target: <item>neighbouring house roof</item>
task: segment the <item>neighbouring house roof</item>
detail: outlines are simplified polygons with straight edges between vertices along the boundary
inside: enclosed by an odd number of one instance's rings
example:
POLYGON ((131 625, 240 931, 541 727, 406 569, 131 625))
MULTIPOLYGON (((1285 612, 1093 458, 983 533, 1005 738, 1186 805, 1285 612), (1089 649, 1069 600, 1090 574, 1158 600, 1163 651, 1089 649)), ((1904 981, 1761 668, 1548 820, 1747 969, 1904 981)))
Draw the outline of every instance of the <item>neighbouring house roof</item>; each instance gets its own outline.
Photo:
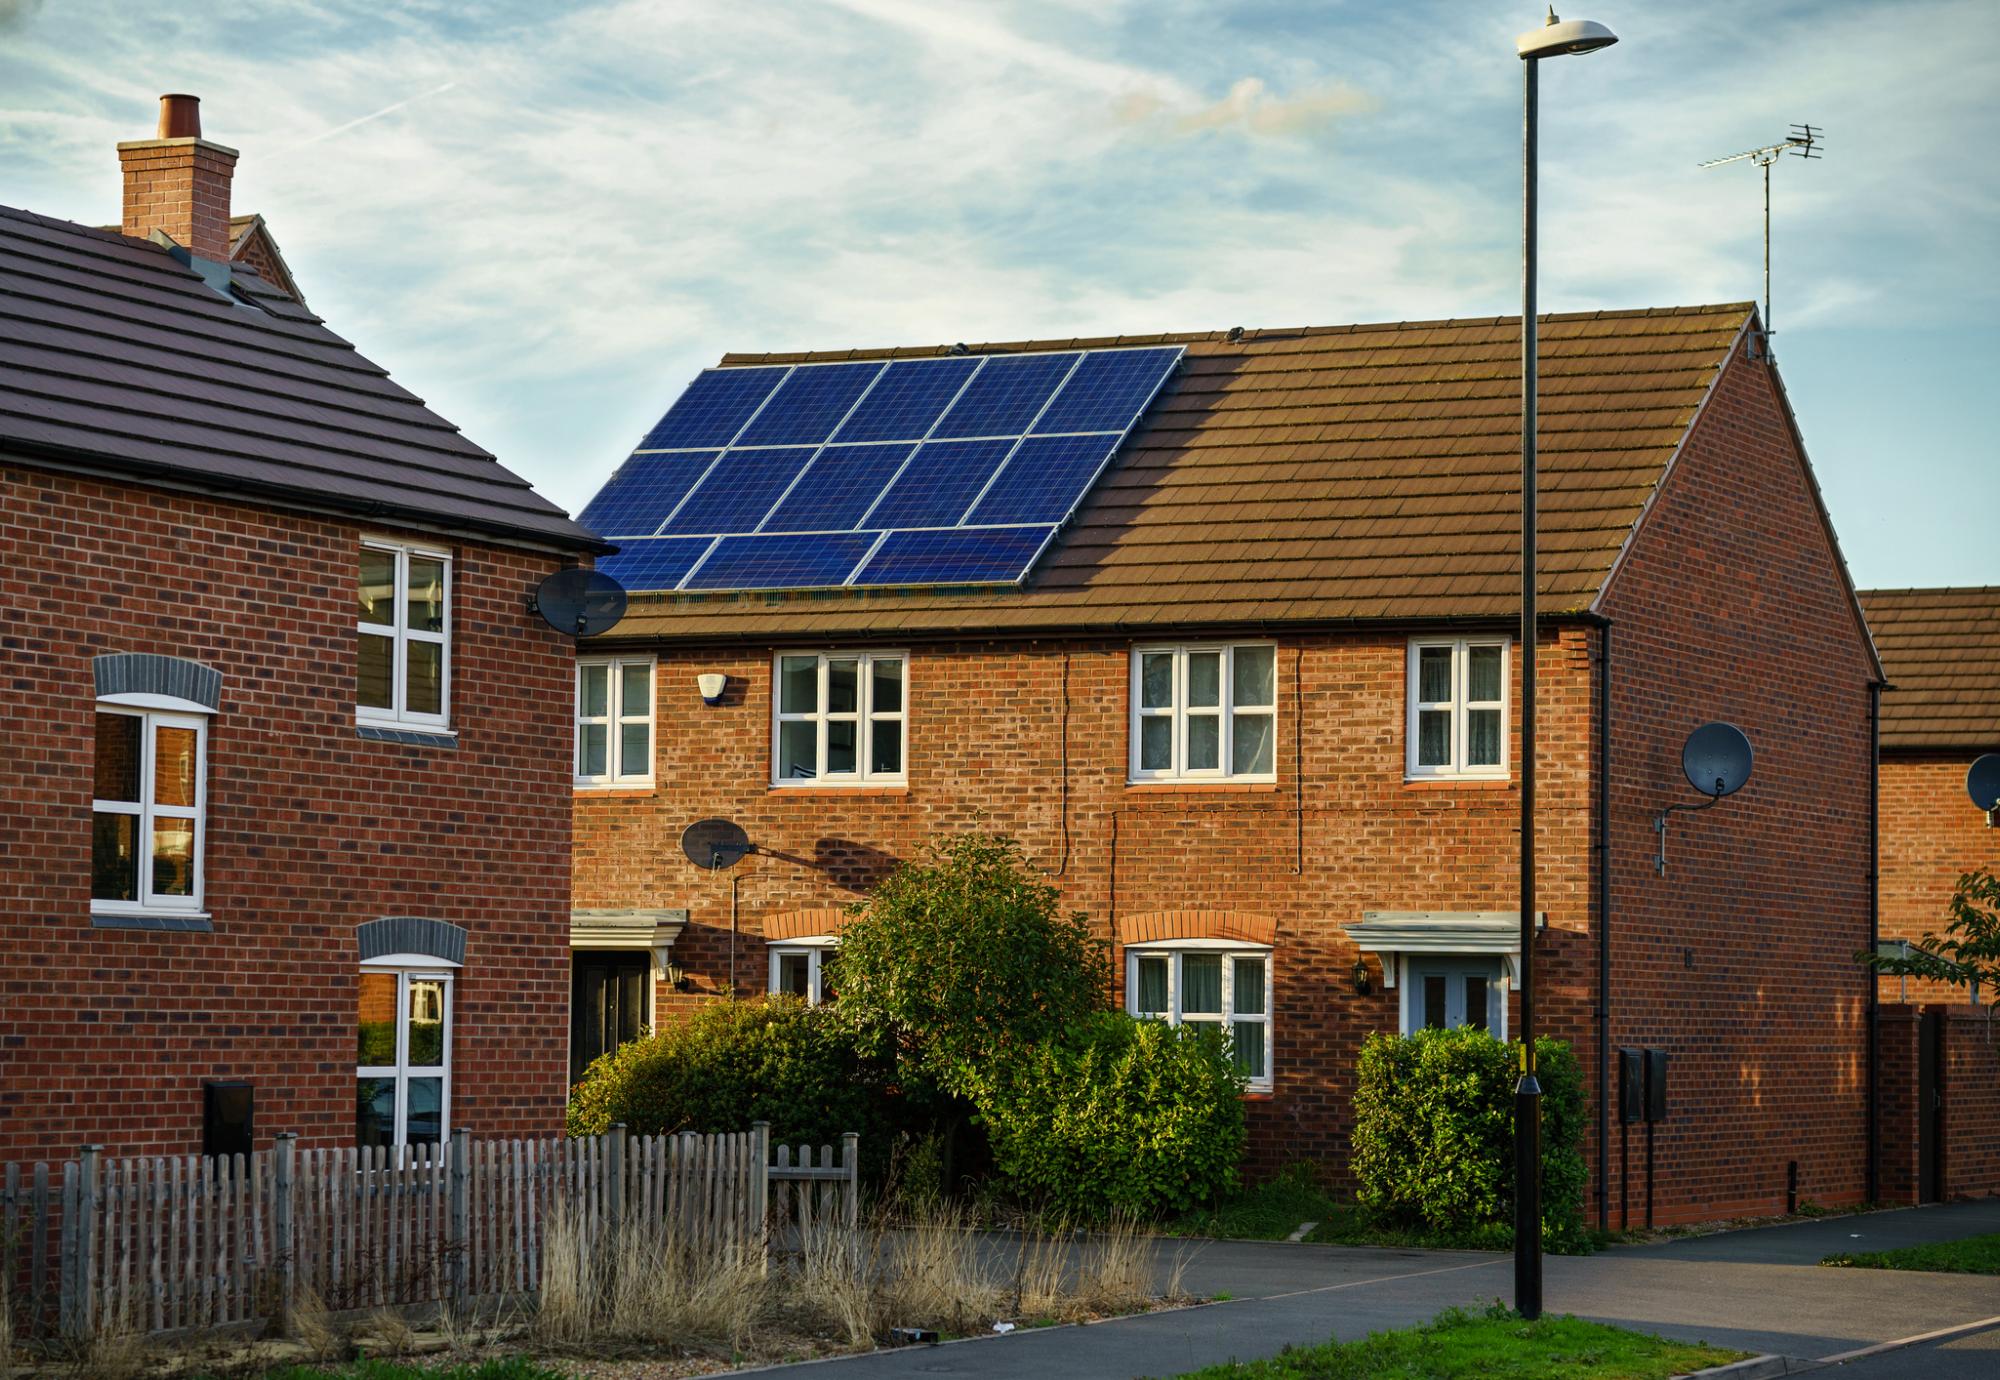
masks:
MULTIPOLYGON (((1515 616, 1519 606, 1519 318, 977 345, 972 354, 1185 343, 1187 360, 1050 552, 1020 588, 711 595, 637 593, 612 639, 747 639, 1014 633, 1515 616)), ((1587 610, 1755 309, 1744 304, 1549 316, 1541 329, 1540 578, 1546 613, 1587 610)), ((931 356, 946 350, 930 348, 726 356, 722 365, 931 356)))
POLYGON ((0 206, 0 451, 61 466, 195 488, 243 499, 363 515, 381 521, 581 552, 609 548, 426 406, 286 293, 251 272, 208 265, 214 280, 170 246, 0 206))
POLYGON ((229 223, 230 260, 255 270, 267 282, 277 286, 304 306, 305 300, 267 223, 260 214, 251 213, 232 216, 229 223))
POLYGON ((1886 749, 1935 750, 2000 748, 2000 587, 1972 587, 1861 591, 1860 597, 1891 688, 1882 695, 1881 742, 1886 749))

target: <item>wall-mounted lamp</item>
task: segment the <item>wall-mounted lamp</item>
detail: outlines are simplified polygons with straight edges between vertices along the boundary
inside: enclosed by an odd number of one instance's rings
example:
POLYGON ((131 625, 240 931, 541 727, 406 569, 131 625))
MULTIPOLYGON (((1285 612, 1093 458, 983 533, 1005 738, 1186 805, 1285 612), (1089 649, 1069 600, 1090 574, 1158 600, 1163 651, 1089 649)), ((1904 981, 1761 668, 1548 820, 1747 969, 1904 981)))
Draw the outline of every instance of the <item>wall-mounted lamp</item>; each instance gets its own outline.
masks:
POLYGON ((683 991, 688 990, 688 983, 685 972, 680 966, 669 963, 660 968, 660 980, 672 990, 683 991))
POLYGON ((728 679, 725 673, 701 673, 697 677, 698 688, 704 703, 710 706, 715 706, 720 704, 726 691, 728 679))
POLYGON ((1357 958, 1352 969, 1352 982, 1355 993, 1360 996, 1369 996, 1373 991, 1373 984, 1365 960, 1357 958))

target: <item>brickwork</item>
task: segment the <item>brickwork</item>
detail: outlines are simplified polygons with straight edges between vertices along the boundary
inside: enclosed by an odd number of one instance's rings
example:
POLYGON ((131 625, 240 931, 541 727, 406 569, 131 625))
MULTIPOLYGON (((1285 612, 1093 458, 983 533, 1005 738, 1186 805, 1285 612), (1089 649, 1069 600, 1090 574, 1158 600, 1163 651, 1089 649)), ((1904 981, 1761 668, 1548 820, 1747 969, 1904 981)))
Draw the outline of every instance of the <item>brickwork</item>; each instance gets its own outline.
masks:
MULTIPOLYGON (((1978 869, 2000 872, 2000 829, 1988 828, 1984 814, 1974 808, 1965 788, 1966 771, 1977 753, 1884 752, 1881 767, 1881 933, 1884 938, 1917 940, 1926 932, 1943 933, 1948 923, 1950 898, 1960 875, 1978 869)), ((1924 979, 1880 978, 1882 1000, 1919 1003, 1968 1004, 1968 990, 1924 979)))
POLYGON ((199 139, 184 138, 125 142, 117 146, 124 179, 122 233, 145 239, 157 228, 197 256, 221 263, 229 259, 230 190, 237 154, 228 148, 199 139))
MULTIPOLYGON (((664 646, 655 792, 578 793, 576 884, 579 906, 687 906, 691 919, 674 951, 694 990, 661 996, 666 1017, 729 987, 749 993, 765 986, 764 928, 770 916, 850 902, 931 834, 979 827, 1010 832, 1106 940, 1175 932, 1274 936, 1273 1091, 1250 1100, 1252 1173, 1308 1158, 1343 1176, 1356 1050, 1367 1032, 1397 1027, 1400 996, 1371 955, 1366 996, 1355 991, 1356 950, 1342 927, 1372 910, 1509 911, 1517 906, 1518 772, 1509 781, 1410 782, 1405 779, 1406 629, 1279 635, 1277 782, 1242 786, 1127 785, 1129 641, 1106 637, 1012 641, 964 639, 909 647, 908 787, 867 790, 771 788, 771 648, 664 646), (761 849, 730 872, 710 875, 683 862, 675 841, 685 823, 712 814, 738 820, 761 849), (729 675, 723 704, 705 708, 693 686, 702 671, 729 675)), ((1614 783, 1617 1042, 1664 1045, 1676 1051, 1675 1120, 1661 1132, 1657 1213, 1663 1222, 1783 1205, 1785 1159, 1802 1159, 1804 1192, 1827 1203, 1858 1198, 1862 1171, 1862 975, 1848 957, 1866 938, 1867 684, 1872 669, 1778 405, 1759 366, 1734 365, 1618 579, 1614 783), (1684 733, 1708 716, 1742 722, 1762 751, 1755 787, 1714 815, 1677 825, 1673 873, 1653 878, 1651 812, 1688 794, 1677 765, 1684 733)), ((1579 622, 1544 630, 1540 660, 1539 888, 1550 926, 1536 947, 1543 1031, 1573 1042, 1596 1086, 1592 839, 1597 631, 1579 622)))
POLYGON ((0 937, 9 960, 0 984, 0 1159, 63 1153, 88 1140, 122 1153, 198 1150, 203 1078, 247 1078, 255 1082, 257 1142, 294 1129, 310 1144, 353 1143, 358 923, 410 914, 449 921, 470 931, 454 1021, 452 1121, 488 1134, 557 1131, 567 1070, 569 762, 573 658, 570 644, 525 609, 525 597, 556 557, 454 540, 452 719, 456 749, 364 741, 354 730, 356 524, 64 475, 0 464, 0 656, 10 707, 0 759, 0 937), (209 739, 206 903, 214 932, 161 934, 91 928, 90 905, 94 655, 143 651, 195 659, 221 671, 224 691, 209 739))
MULTIPOLYGON (((1868 688, 1874 672, 1767 369, 1739 357, 1727 367, 1605 594, 1604 611, 1616 621, 1612 726, 1613 966, 1612 1043, 1671 1050, 1670 1119, 1657 1130, 1656 1221, 1783 1210, 1789 1161, 1799 1162, 1799 1195, 1826 1204, 1855 1203, 1865 1193, 1866 973, 1852 959, 1868 940, 1868 688), (1749 786, 1710 811, 1672 819, 1666 875, 1656 875, 1654 816, 1668 802, 1696 803, 1679 760, 1687 732, 1707 720, 1732 721, 1748 735, 1757 757, 1749 786)), ((1632 1201, 1644 1199, 1643 1161, 1633 1165, 1632 1201)))
POLYGON ((1989 1011, 1974 1012, 1962 1006, 1944 1009, 1945 1043, 1942 1076, 1944 1104, 1944 1155, 1942 1191, 1945 1198, 2000 1195, 2000 1048, 1995 1048, 2000 1032, 1989 1011))
POLYGON ((1920 1012, 1916 1006, 1884 1003, 1879 1012, 1880 1076, 1879 1130, 1880 1178, 1877 1198, 1883 1203, 1912 1204, 1920 1202, 1920 1149, 1916 1120, 1919 1110, 1919 1056, 1920 1012))

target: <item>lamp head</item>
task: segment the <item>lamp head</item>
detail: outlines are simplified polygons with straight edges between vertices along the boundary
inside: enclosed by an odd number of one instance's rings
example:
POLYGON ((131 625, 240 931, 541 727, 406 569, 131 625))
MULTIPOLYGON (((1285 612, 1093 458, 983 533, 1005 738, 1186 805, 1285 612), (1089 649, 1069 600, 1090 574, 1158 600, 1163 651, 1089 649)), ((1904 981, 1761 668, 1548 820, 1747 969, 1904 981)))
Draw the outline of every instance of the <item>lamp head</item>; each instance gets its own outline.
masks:
POLYGON ((1551 8, 1544 27, 1516 36, 1517 54, 1523 60, 1534 60, 1563 55, 1589 53, 1616 43, 1618 37, 1607 26, 1590 20, 1561 21, 1551 8))

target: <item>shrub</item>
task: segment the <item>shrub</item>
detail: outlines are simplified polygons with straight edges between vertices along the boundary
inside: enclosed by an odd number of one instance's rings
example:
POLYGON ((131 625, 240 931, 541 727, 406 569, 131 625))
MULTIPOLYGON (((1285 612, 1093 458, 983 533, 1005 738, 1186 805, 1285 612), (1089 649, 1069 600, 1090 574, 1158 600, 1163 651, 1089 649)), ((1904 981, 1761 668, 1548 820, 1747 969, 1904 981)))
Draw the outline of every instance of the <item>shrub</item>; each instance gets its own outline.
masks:
POLYGON ((882 1070, 858 1052, 850 1031, 828 1008, 807 1006, 788 995, 748 1001, 715 1002, 596 1059, 571 1093, 566 1120, 570 1134, 597 1134, 622 1121, 633 1134, 742 1131, 758 1120, 769 1120, 774 1143, 833 1143, 846 1131, 860 1132, 865 1157, 886 1153, 890 1109, 882 1070))
POLYGON ((1245 1135, 1241 1077, 1216 1030, 1138 1020, 1122 1013, 1097 1012, 1037 1047, 1015 1051, 979 1101, 1000 1176, 1010 1190, 1066 1215, 1096 1220, 1114 1213, 1145 1215, 1186 1208, 1234 1187, 1245 1135))
MULTIPOLYGON (((1514 1198, 1513 1098, 1521 1047, 1468 1028, 1421 1031, 1409 1036, 1370 1035, 1359 1061, 1352 1163, 1360 1205, 1378 1225, 1451 1237, 1492 1239, 1491 1227, 1511 1224, 1514 1198)), ((1574 1249, 1584 1243, 1583 1194, 1586 1172, 1581 1147, 1585 1116, 1581 1069, 1567 1043, 1543 1037, 1537 1041, 1538 1074, 1543 1090, 1543 1226, 1545 1243, 1552 1249, 1574 1249)))
POLYGON ((921 861, 905 863, 883 881, 841 935, 838 1010, 871 1049, 894 1053, 902 1069, 957 1097, 975 1097, 991 1062, 1044 1041, 1104 1005, 1110 988, 1105 946, 1091 936, 1084 916, 1059 912, 1057 889, 1032 872, 1014 839, 969 833, 933 840, 921 861))

